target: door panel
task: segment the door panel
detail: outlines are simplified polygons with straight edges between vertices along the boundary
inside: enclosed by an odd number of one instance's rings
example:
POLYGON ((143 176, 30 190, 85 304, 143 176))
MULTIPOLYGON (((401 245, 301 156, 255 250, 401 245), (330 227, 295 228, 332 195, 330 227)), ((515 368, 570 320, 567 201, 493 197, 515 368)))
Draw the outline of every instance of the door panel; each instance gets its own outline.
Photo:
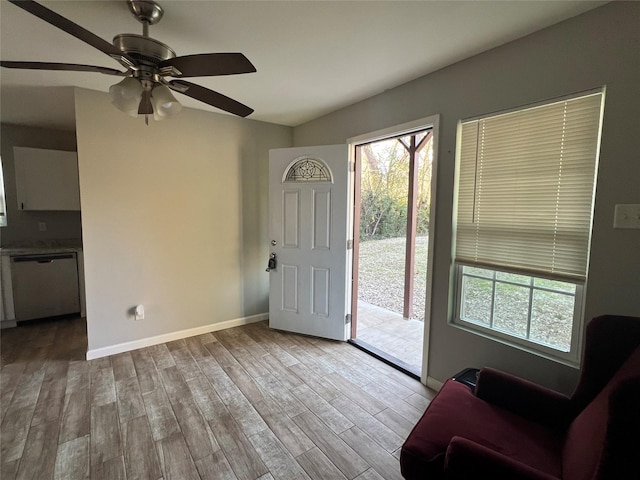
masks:
POLYGON ((326 250, 330 249, 331 217, 331 192, 329 191, 316 190, 314 193, 314 223, 313 248, 326 250))
POLYGON ((298 314, 298 268, 297 266, 282 264, 282 310, 298 314))
POLYGON ((277 255, 277 267, 270 271, 270 296, 269 321, 272 328, 346 341, 349 325, 345 323, 349 293, 347 289, 347 252, 349 197, 348 149, 346 145, 270 150, 270 230, 271 252, 277 255))
POLYGON ((283 210, 284 232, 284 241, 283 245, 286 247, 295 248, 299 247, 300 228, 299 217, 299 203, 300 193, 297 189, 293 191, 283 191, 283 210))
POLYGON ((312 285, 311 289, 312 293, 312 313, 315 315, 319 315, 325 317, 329 317, 329 299, 330 293, 329 289, 330 269, 316 267, 312 266, 312 285))

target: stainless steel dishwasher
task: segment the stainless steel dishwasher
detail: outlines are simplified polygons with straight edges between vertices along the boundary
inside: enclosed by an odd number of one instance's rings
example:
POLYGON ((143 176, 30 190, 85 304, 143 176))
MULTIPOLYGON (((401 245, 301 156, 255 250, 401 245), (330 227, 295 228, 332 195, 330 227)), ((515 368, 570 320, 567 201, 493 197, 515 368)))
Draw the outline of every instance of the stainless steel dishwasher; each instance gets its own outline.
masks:
POLYGON ((75 253, 54 253, 56 254, 24 255, 14 256, 11 260, 15 315, 17 321, 49 317, 80 312, 79 288, 78 279, 77 261, 75 253))

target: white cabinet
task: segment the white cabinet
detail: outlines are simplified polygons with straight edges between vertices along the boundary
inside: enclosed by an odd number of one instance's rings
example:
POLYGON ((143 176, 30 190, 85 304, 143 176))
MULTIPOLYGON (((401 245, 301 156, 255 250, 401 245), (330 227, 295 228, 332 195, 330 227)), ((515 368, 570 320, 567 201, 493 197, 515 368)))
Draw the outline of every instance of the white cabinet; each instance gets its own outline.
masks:
POLYGON ((14 155, 18 209, 23 210, 62 211, 80 211, 79 181, 77 158, 77 152, 63 151, 22 147, 14 147, 14 155))

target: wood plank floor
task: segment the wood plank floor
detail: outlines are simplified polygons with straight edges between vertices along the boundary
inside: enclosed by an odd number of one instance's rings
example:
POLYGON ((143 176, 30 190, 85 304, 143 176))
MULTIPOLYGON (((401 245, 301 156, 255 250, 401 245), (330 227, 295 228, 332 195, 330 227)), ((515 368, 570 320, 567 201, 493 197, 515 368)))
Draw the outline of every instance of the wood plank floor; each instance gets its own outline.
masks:
POLYGON ((401 479, 398 460, 401 444, 436 392, 347 344, 274 331, 263 322, 207 334, 90 361, 83 360, 86 349, 86 325, 78 317, 1 331, 0 479, 241 479, 401 479))

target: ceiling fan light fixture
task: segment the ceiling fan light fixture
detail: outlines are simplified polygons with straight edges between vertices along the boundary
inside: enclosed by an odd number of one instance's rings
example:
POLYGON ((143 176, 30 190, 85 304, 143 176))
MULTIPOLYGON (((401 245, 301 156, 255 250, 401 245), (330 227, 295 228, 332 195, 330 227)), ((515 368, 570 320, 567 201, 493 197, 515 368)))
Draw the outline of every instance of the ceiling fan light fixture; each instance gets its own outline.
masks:
POLYGON ((113 85, 109 88, 109 92, 112 99, 112 104, 117 108, 133 117, 138 117, 138 109, 144 88, 139 80, 128 76, 118 83, 113 85))
POLYGON ((243 74, 255 72, 257 68, 241 53, 208 53, 177 56, 169 46, 149 36, 149 26, 155 24, 162 18, 163 10, 154 0, 127 0, 130 10, 134 17, 142 23, 143 30, 142 35, 128 34, 117 34, 110 43, 88 30, 33 0, 8 0, 13 4, 114 59, 125 67, 126 72, 106 67, 68 63, 9 61, 0 61, 0 67, 7 68, 80 72, 92 72, 104 74, 126 76, 123 80, 108 89, 115 107, 133 117, 144 114, 146 123, 151 113, 158 121, 176 114, 183 108, 170 92, 168 87, 195 100, 244 118, 252 113, 253 109, 231 98, 202 86, 182 80, 182 78, 243 74), (167 80, 173 76, 178 80, 167 80))
POLYGON ((154 120, 162 120, 166 118, 171 117, 181 112, 182 106, 172 94, 170 90, 166 85, 158 84, 153 89, 151 93, 151 101, 153 108, 154 120))

